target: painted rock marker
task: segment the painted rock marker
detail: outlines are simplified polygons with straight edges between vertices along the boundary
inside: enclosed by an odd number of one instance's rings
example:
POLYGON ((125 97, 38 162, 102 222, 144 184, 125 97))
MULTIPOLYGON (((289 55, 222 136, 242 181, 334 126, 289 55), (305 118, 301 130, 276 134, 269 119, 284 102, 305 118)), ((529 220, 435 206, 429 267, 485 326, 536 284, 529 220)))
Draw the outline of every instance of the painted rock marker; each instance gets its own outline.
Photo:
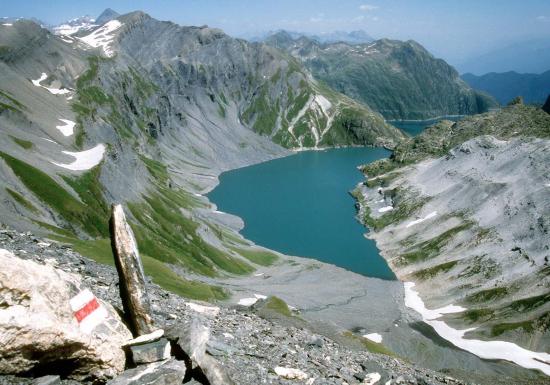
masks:
POLYGON ((108 314, 106 310, 99 302, 89 289, 85 289, 74 297, 70 299, 70 305, 76 319, 79 324, 81 330, 85 333, 90 334, 94 328, 104 321, 107 318, 108 314))
POLYGON ((112 210, 110 224, 111 245, 115 259, 115 264, 118 272, 120 292, 124 310, 131 323, 134 335, 138 336, 151 333, 155 329, 152 321, 150 302, 146 291, 145 278, 143 268, 134 235, 129 225, 126 220, 122 205, 112 205, 112 210))

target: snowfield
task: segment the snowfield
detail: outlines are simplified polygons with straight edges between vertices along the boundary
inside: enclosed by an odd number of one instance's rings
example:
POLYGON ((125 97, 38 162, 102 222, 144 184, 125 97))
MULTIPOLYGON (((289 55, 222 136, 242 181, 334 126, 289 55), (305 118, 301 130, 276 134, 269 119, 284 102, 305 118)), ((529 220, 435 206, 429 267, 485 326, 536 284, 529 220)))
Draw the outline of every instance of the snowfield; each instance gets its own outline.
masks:
POLYGON ((116 20, 111 20, 105 24, 100 28, 90 34, 78 39, 90 46, 96 48, 101 47, 107 57, 111 57, 115 54, 111 46, 114 39, 114 32, 122 26, 123 24, 116 20))
POLYGON ((383 338, 381 334, 377 333, 372 333, 364 335, 363 336, 363 337, 372 341, 376 343, 381 343, 383 340, 383 338))
POLYGON ((437 211, 434 211, 430 213, 423 218, 409 222, 406 226, 406 228, 408 228, 414 225, 418 224, 434 217, 437 215, 437 211))
POLYGON ((238 304, 243 306, 247 306, 248 307, 254 305, 258 300, 262 299, 262 300, 267 298, 267 296, 259 294, 254 294, 254 297, 247 298, 243 298, 238 301, 238 304))
POLYGON ((74 171, 79 171, 88 170, 98 165, 102 161, 105 150, 105 146, 102 144, 98 144, 97 146, 91 149, 84 151, 80 152, 76 152, 62 151, 63 153, 76 158, 73 162, 68 164, 64 164, 53 162, 52 163, 60 167, 74 171))
POLYGON ((538 369, 550 376, 550 354, 541 352, 536 352, 530 351, 510 342, 502 341, 486 341, 464 338, 464 334, 476 328, 472 328, 461 330, 453 329, 443 321, 438 320, 443 314, 447 314, 461 312, 467 309, 458 306, 450 305, 439 309, 431 310, 426 308, 423 301, 418 294, 413 288, 416 285, 412 282, 404 282, 405 294, 405 305, 410 308, 416 311, 421 315, 424 322, 433 327, 436 333, 459 348, 467 351, 481 358, 487 359, 508 360, 528 369, 538 369))
POLYGON ((71 92, 70 90, 63 88, 64 89, 59 89, 47 87, 40 84, 41 82, 45 80, 48 76, 46 73, 42 73, 40 78, 35 80, 31 80, 34 85, 38 87, 41 87, 47 90, 51 93, 55 95, 60 94, 66 94, 71 92))
POLYGON ((74 131, 74 126, 75 128, 76 123, 70 120, 64 119, 58 119, 62 122, 66 124, 62 125, 59 125, 55 127, 65 136, 69 136, 73 135, 74 131))

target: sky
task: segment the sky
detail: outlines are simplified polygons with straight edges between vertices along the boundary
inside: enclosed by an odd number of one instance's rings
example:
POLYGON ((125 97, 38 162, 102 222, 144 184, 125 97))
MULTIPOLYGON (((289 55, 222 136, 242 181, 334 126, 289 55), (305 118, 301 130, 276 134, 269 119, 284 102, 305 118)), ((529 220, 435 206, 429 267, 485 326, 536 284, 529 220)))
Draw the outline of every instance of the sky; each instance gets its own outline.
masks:
POLYGON ((436 56, 454 64, 508 44, 534 38, 550 38, 550 0, 319 0, 109 0, 82 1, 78 0, 0 0, 0 16, 23 17, 35 17, 49 24, 56 24, 81 15, 96 17, 108 6, 121 14, 140 9, 159 19, 172 21, 182 25, 207 25, 220 28, 232 36, 251 37, 267 31, 281 29, 318 34, 338 30, 364 30, 375 38, 412 39, 422 44, 436 56))

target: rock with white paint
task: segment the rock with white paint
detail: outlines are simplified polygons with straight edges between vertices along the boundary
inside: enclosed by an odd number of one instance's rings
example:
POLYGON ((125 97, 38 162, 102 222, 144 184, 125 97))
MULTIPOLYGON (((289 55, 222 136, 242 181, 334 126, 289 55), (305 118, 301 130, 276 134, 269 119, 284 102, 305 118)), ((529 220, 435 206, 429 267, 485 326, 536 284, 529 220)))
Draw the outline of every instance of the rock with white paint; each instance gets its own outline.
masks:
POLYGON ((284 367, 275 367, 274 370, 277 375, 283 378, 291 380, 306 380, 308 377, 308 375, 300 369, 284 367))
POLYGON ((125 365, 125 353, 120 346, 132 336, 112 306, 97 299, 90 290, 83 287, 79 277, 59 270, 51 266, 20 259, 7 250, 0 249, 0 332, 0 373, 13 374, 28 372, 34 368, 61 365, 71 362, 74 367, 68 376, 75 379, 92 378, 103 380, 113 377, 122 371, 125 365))
POLYGON ((166 360, 170 358, 170 345, 169 341, 164 338, 157 341, 144 343, 139 345, 134 345, 130 346, 130 350, 132 354, 133 363, 137 365, 151 363, 166 360))
POLYGON ((127 346, 132 346, 157 341, 161 338, 162 338, 164 334, 164 330, 163 329, 159 329, 152 332, 152 333, 141 335, 138 337, 126 342, 124 345, 127 346))
POLYGON ((128 370, 118 377, 108 382, 107 385, 181 385, 186 373, 186 366, 184 361, 178 361, 174 359, 140 366, 136 368, 128 370))

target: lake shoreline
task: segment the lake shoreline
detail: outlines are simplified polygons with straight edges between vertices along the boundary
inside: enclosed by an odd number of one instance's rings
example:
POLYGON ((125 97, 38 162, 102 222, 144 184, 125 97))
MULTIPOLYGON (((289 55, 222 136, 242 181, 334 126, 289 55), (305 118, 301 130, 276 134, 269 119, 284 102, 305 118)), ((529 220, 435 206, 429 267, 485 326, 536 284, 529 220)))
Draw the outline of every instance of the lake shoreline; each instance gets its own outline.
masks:
MULTIPOLYGON (((235 304, 242 300, 248 301, 259 295, 275 295, 282 298, 292 306, 300 310, 301 316, 311 324, 319 328, 318 332, 322 334, 323 330, 330 334, 353 330, 361 330, 367 333, 376 333, 382 336, 384 345, 399 355, 415 361, 423 366, 435 369, 448 368, 450 374, 459 378, 469 379, 466 369, 478 371, 485 376, 493 376, 497 373, 504 373, 508 376, 513 376, 519 373, 529 377, 532 373, 506 363, 490 362, 452 346, 443 347, 438 345, 437 336, 424 335, 417 332, 415 325, 422 321, 421 315, 405 306, 405 295, 403 283, 399 281, 389 281, 364 276, 344 269, 332 264, 312 259, 285 255, 278 253, 281 259, 275 265, 259 269, 255 274, 243 277, 209 278, 205 282, 221 286, 232 291, 234 295, 230 302, 235 304), (326 282, 345 282, 345 285, 331 285, 327 288, 326 282), (424 347, 418 350, 419 345, 424 347)), ((235 230, 239 231, 244 225, 244 221, 237 216, 219 211, 214 203, 211 210, 206 210, 205 215, 224 218, 233 223, 235 230)), ((286 158, 301 152, 291 152, 281 157, 286 158)), ((353 219, 365 227, 354 214, 353 219)), ((203 281, 200 277, 192 277, 203 281)))

